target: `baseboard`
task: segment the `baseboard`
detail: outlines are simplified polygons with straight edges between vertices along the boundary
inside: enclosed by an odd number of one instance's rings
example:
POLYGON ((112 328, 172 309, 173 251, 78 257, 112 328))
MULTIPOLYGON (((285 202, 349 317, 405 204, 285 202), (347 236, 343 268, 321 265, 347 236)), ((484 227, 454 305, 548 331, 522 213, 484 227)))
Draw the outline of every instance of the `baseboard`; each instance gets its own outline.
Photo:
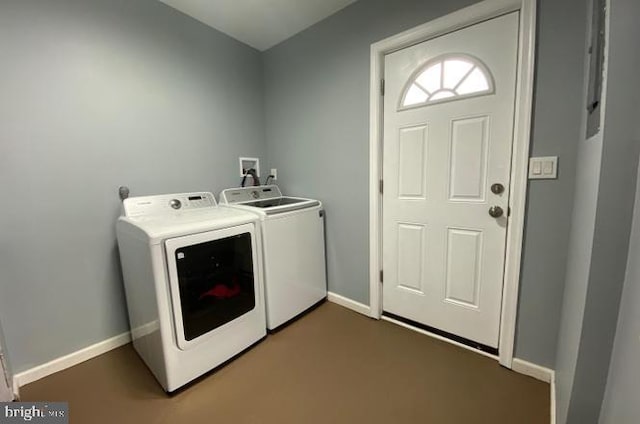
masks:
POLYGON ((98 356, 109 351, 124 345, 131 341, 131 336, 129 331, 108 339, 58 358, 46 363, 16 374, 13 378, 14 392, 18 392, 19 388, 25 385, 36 381, 45 377, 73 366, 98 356))
POLYGON ((17 379, 14 377, 12 380, 13 389, 14 401, 19 401, 20 399, 20 390, 17 379))
POLYGON ((512 362, 512 370, 521 374, 526 375, 550 384, 550 424, 556 424, 556 392, 555 371, 551 369, 535 364, 529 362, 515 357, 512 362))
POLYGON ((339 305, 352 310, 359 313, 367 316, 371 316, 371 309, 369 306, 353 300, 332 292, 328 292, 327 297, 328 301, 339 305))
POLYGON ((529 362, 518 358, 514 358, 512 362, 512 370, 519 373, 532 377, 536 379, 547 383, 551 383, 554 379, 554 371, 548 368, 535 364, 529 362))

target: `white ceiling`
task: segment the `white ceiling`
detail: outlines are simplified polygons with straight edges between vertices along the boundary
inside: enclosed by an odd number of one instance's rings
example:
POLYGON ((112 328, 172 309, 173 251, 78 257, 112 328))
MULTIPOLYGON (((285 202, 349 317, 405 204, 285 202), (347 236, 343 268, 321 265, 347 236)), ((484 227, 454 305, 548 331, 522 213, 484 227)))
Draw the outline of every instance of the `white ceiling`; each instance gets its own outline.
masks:
POLYGON ((318 22, 350 4, 356 0, 159 0, 164 3, 216 29, 261 51, 265 50, 318 22))

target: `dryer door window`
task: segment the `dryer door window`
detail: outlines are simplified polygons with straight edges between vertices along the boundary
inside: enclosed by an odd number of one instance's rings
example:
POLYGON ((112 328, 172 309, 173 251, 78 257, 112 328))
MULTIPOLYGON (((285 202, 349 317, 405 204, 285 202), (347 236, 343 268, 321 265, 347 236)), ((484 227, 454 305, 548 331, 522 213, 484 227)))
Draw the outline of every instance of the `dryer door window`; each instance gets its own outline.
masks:
POLYGON ((252 234, 247 232, 196 244, 177 247, 172 253, 174 257, 180 310, 184 340, 189 342, 251 311, 256 306, 252 234))

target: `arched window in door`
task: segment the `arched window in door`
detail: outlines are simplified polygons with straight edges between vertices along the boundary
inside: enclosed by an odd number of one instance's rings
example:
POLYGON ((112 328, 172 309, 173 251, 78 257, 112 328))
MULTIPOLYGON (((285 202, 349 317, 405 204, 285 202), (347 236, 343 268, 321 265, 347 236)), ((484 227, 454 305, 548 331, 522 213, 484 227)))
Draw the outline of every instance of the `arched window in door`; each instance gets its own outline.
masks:
POLYGON ((469 55, 459 54, 449 54, 431 59, 412 74, 403 92, 400 103, 400 109, 410 108, 448 101, 457 100, 474 96, 490 94, 494 93, 494 85, 492 76, 488 69, 480 60, 469 55))

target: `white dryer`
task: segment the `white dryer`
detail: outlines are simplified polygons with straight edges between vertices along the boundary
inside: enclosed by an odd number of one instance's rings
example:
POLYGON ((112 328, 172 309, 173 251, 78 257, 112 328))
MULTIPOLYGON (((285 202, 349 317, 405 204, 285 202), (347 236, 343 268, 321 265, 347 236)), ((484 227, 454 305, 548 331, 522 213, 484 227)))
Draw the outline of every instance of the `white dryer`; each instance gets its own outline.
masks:
POLYGON ((220 195, 220 204, 240 210, 250 211, 258 215, 261 221, 265 278, 267 324, 268 330, 274 330, 325 299, 327 295, 327 290, 324 233, 324 212, 320 201, 312 199, 284 196, 276 185, 226 189, 220 195))
POLYGON ((255 215, 244 211, 218 207, 212 194, 207 192, 128 198, 123 203, 125 214, 118 219, 116 227, 132 336, 134 347, 166 391, 171 392, 235 356, 266 336, 260 229, 255 215))

